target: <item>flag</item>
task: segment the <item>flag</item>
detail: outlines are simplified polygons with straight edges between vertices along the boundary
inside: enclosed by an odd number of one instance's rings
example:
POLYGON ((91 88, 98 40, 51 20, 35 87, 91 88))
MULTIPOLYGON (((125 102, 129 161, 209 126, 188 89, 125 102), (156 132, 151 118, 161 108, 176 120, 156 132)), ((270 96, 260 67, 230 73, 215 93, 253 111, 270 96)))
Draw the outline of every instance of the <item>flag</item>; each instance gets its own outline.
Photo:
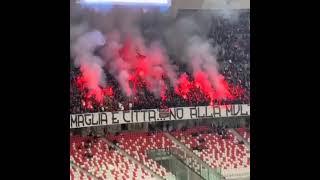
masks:
POLYGON ((166 118, 170 116, 170 109, 169 108, 167 109, 160 109, 159 112, 159 118, 166 118))

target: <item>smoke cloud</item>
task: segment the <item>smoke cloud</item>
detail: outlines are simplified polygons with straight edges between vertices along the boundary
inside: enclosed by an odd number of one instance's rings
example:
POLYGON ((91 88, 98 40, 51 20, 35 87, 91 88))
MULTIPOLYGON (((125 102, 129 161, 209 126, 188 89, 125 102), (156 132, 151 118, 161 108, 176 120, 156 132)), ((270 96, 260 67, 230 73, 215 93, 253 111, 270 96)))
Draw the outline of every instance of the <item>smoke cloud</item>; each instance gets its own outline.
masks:
MULTIPOLYGON (((205 93, 212 98, 226 98, 230 96, 222 75, 219 74, 219 67, 216 57, 219 47, 212 47, 207 38, 213 24, 208 23, 213 15, 209 13, 199 13, 195 15, 174 20, 156 13, 149 17, 150 21, 157 20, 154 28, 140 29, 143 25, 143 12, 138 10, 122 8, 115 8, 108 11, 98 12, 91 9, 81 8, 79 5, 71 4, 71 15, 70 36, 71 50, 75 66, 80 68, 83 75, 86 76, 86 86, 90 89, 94 90, 95 94, 100 94, 100 87, 106 87, 106 77, 104 71, 107 71, 113 75, 118 82, 123 93, 129 97, 137 93, 136 86, 144 86, 157 97, 165 98, 166 84, 163 77, 168 78, 171 86, 176 87, 187 79, 185 74, 179 77, 177 68, 173 64, 178 63, 186 64, 192 74, 194 81, 200 88, 205 93), (168 51, 174 55, 177 59, 169 59, 168 55, 168 51), (99 47, 101 47, 97 56, 94 52, 99 47), (145 38, 146 35, 150 37, 145 38)), ((230 12, 227 8, 224 12, 230 12)))
POLYGON ((89 28, 85 25, 80 25, 71 29, 71 38, 74 38, 74 42, 72 42, 71 47, 71 54, 74 60, 74 66, 79 67, 82 74, 82 78, 81 81, 82 85, 86 87, 89 91, 87 95, 88 97, 94 96, 98 102, 103 102, 103 90, 100 88, 106 86, 106 76, 104 72, 103 67, 104 63, 102 59, 94 54, 96 48, 105 44, 105 39, 103 35, 99 31, 95 30, 88 32, 83 32, 89 28))

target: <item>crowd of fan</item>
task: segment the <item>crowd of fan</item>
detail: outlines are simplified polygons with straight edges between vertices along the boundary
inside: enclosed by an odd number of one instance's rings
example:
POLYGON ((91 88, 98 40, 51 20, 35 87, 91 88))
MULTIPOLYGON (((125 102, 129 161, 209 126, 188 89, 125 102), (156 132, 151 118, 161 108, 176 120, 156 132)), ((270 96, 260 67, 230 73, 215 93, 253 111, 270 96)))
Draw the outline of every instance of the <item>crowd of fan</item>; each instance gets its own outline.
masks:
POLYGON ((216 27, 211 34, 211 37, 216 40, 216 43, 220 45, 221 49, 219 53, 218 57, 222 66, 222 72, 225 76, 229 82, 235 85, 239 85, 246 90, 244 96, 240 96, 240 101, 249 102, 250 78, 250 33, 249 12, 244 12, 239 15, 239 23, 235 24, 229 21, 224 19, 220 20, 221 25, 216 27))
MULTIPOLYGON (((222 18, 213 18, 215 26, 211 30, 208 38, 212 40, 213 47, 219 45, 218 61, 220 65, 220 72, 232 86, 239 86, 245 92, 235 100, 219 102, 223 104, 238 103, 250 103, 250 27, 249 12, 244 12, 239 14, 239 21, 234 23, 222 18)), ((168 107, 183 106, 208 105, 210 102, 203 94, 196 91, 192 93, 197 96, 197 100, 194 98, 183 99, 182 97, 176 95, 173 87, 169 88, 166 93, 166 99, 164 100, 157 98, 150 92, 142 88, 136 96, 129 98, 123 94, 118 83, 113 76, 107 73, 107 84, 112 86, 114 96, 108 98, 103 105, 99 104, 92 104, 92 109, 85 108, 83 104, 85 92, 78 90, 75 83, 76 78, 80 73, 79 68, 71 67, 70 78, 70 113, 76 113, 91 112, 120 110, 119 102, 123 105, 123 109, 151 109, 168 107)), ((184 65, 181 65, 182 70, 184 65)))

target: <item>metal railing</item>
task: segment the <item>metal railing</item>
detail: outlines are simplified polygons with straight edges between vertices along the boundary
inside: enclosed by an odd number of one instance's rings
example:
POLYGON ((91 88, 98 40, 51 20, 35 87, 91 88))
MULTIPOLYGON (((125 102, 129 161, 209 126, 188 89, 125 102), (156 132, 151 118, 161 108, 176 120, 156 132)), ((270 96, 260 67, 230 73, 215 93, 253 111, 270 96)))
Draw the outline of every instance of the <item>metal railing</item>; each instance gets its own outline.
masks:
POLYGON ((199 157, 195 154, 193 152, 180 142, 174 137, 168 133, 165 133, 165 135, 175 144, 174 151, 172 148, 172 152, 174 153, 182 159, 188 162, 185 163, 189 165, 195 170, 195 171, 200 173, 206 180, 215 180, 226 179, 222 176, 221 172, 221 168, 215 168, 215 169, 211 167, 199 157))
POLYGON ((200 179, 207 180, 219 180, 224 179, 221 175, 221 169, 219 168, 214 169, 205 164, 201 161, 198 160, 198 158, 195 158, 194 155, 182 148, 176 147, 172 147, 170 148, 162 149, 150 150, 148 153, 149 156, 151 156, 156 159, 161 159, 163 156, 163 159, 167 159, 168 156, 173 156, 193 172, 198 175, 200 179))

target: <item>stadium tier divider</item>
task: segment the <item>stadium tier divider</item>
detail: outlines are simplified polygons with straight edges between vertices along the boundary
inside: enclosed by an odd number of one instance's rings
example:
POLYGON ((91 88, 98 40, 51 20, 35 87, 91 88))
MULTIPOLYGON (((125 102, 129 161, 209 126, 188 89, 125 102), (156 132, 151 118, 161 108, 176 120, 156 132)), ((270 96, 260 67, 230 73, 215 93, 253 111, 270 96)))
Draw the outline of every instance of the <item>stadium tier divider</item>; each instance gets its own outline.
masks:
POLYGON ((236 130, 232 128, 230 129, 229 129, 232 134, 240 141, 243 141, 246 147, 248 148, 248 149, 250 153, 250 143, 236 131, 236 130))
POLYGON ((108 140, 105 138, 101 138, 101 140, 102 140, 108 144, 110 146, 114 148, 119 151, 122 155, 126 156, 127 158, 131 160, 135 163, 143 167, 156 178, 159 179, 164 180, 164 178, 160 176, 150 169, 150 168, 138 161, 126 152, 116 145, 112 143, 108 140))

